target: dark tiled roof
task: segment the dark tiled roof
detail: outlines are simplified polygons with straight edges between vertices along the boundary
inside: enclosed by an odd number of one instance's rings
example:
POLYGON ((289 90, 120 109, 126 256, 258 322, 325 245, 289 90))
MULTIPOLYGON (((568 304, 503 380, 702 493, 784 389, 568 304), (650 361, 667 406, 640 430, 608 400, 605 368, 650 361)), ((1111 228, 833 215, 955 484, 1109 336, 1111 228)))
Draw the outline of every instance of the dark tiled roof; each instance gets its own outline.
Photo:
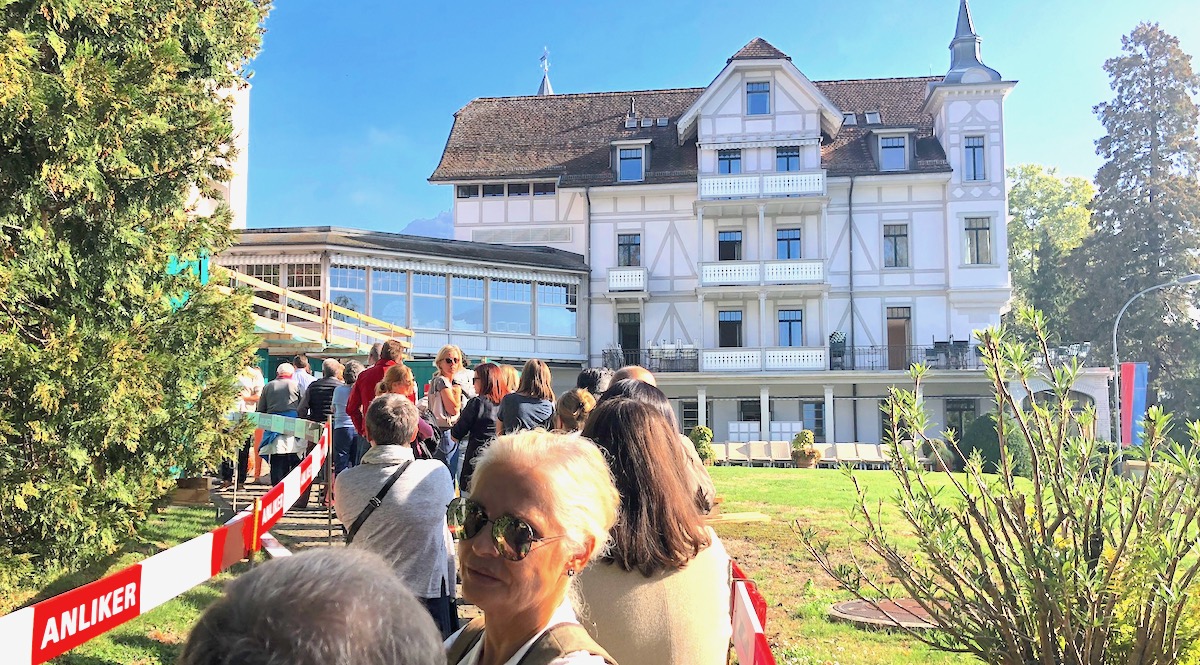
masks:
POLYGON ((240 231, 239 242, 231 249, 245 251, 259 246, 275 248, 283 246, 314 245, 326 245, 363 250, 388 251, 427 257, 437 260, 470 260, 532 268, 544 268, 587 272, 589 268, 581 255, 543 246, 515 246, 426 237, 376 231, 324 226, 310 227, 248 229, 240 231))
POLYGON ((867 139, 871 130, 889 127, 907 127, 916 129, 914 172, 944 172, 950 170, 943 150, 933 133, 933 118, 921 110, 925 100, 929 83, 940 81, 942 77, 908 77, 901 78, 820 81, 815 83, 834 104, 845 113, 856 113, 859 125, 844 125, 834 140, 822 146, 822 164, 832 176, 859 175, 878 172, 871 154, 867 139), (864 114, 869 111, 879 111, 882 125, 864 125, 864 114))
MULTIPOLYGON (((694 138, 679 146, 676 121, 706 89, 702 88, 490 98, 476 99, 458 111, 440 163, 430 178, 434 183, 481 179, 558 178, 563 186, 606 185, 616 184, 611 161, 611 142, 624 139, 651 139, 651 157, 645 183, 695 182, 697 175, 697 152, 694 138), (628 129, 624 127, 631 99, 639 118, 669 118, 668 126, 628 129)), ((934 136, 932 116, 920 113, 929 83, 941 80, 937 76, 814 82, 842 112, 858 114, 860 124, 866 111, 880 111, 884 125, 916 127, 916 172, 949 171, 944 153, 934 136)), ((822 147, 822 165, 834 176, 878 173, 866 141, 871 126, 844 126, 835 139, 822 147)))
POLYGON ((727 63, 734 60, 745 59, 784 59, 791 60, 791 58, 765 40, 760 37, 756 37, 748 43, 741 49, 727 60, 727 63))

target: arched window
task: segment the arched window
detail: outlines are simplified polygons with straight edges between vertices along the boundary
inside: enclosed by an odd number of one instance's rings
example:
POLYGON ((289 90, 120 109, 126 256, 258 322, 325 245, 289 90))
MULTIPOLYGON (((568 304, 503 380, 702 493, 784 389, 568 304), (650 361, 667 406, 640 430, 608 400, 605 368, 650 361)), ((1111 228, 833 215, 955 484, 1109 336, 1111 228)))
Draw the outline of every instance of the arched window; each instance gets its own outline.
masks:
MULTIPOLYGON (((1026 397, 1022 402, 1022 410, 1030 411, 1032 402, 1046 408, 1056 407, 1058 403, 1058 396, 1051 390, 1043 390, 1026 397)), ((1072 415, 1077 418, 1086 410, 1095 404, 1095 400, 1091 396, 1071 389, 1067 395, 1072 415)), ((1092 422, 1093 436, 1094 434, 1095 422, 1092 422)))

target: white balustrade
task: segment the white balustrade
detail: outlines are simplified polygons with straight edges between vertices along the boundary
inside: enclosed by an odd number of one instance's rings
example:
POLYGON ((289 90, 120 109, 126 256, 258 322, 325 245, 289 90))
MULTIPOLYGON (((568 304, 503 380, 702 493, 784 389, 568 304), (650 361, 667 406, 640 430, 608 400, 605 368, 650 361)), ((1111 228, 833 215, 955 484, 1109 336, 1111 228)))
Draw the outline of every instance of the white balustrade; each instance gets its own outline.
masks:
POLYGON ((704 350, 701 355, 701 371, 709 372, 730 371, 758 371, 762 369, 761 362, 762 352, 758 349, 720 349, 718 350, 704 350))
POLYGON ((754 197, 799 196, 821 196, 826 194, 826 180, 824 171, 761 174, 708 176, 699 178, 700 198, 731 198, 754 197))
POLYGON ((760 266, 759 262, 743 261, 724 261, 712 263, 701 263, 701 285, 735 285, 756 284, 760 283, 760 266))
POLYGON ((778 347, 765 350, 765 369, 769 371, 819 371, 827 368, 826 351, 825 347, 778 347))
POLYGON ((645 267, 618 267, 608 269, 607 277, 608 291, 646 291, 647 271, 645 267))
POLYGON ((766 262, 764 268, 764 279, 767 284, 802 283, 824 283, 824 276, 823 272, 824 262, 820 260, 780 260, 766 262))

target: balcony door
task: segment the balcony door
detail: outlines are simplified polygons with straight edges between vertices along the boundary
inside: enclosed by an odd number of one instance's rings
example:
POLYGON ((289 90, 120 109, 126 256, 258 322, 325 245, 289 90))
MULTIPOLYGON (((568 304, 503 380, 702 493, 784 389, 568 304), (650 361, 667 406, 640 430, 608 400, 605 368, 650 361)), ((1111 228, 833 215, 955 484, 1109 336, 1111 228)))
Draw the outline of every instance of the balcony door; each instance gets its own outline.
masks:
POLYGON ((888 307, 886 324, 888 369, 899 370, 907 369, 909 365, 909 351, 911 343, 912 326, 911 321, 911 307, 888 307))
POLYGON ((641 327, 640 314, 635 312, 617 313, 617 341, 621 348, 623 356, 622 361, 624 365, 640 364, 641 346, 641 327))

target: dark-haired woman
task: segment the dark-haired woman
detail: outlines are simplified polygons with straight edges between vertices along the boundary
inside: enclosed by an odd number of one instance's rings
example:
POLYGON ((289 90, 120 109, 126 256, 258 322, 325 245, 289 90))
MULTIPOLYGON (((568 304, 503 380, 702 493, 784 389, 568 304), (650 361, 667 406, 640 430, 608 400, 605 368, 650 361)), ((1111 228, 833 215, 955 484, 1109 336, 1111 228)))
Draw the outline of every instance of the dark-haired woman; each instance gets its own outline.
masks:
POLYGON ((725 664, 731 630, 729 615, 729 558, 715 532, 707 527, 695 501, 694 488, 672 421, 653 406, 630 398, 612 398, 602 401, 592 413, 583 433, 604 451, 622 499, 618 521, 611 530, 612 544, 608 554, 580 574, 580 593, 591 616, 583 623, 595 640, 604 645, 617 662, 665 665, 718 665, 725 664))
POLYGON ((473 471, 474 462, 481 449, 489 443, 496 435, 495 425, 500 402, 509 391, 500 366, 489 362, 477 365, 474 369, 473 385, 476 395, 466 403, 451 430, 451 435, 454 440, 462 440, 465 436, 468 441, 459 483, 462 495, 466 497, 473 471))

